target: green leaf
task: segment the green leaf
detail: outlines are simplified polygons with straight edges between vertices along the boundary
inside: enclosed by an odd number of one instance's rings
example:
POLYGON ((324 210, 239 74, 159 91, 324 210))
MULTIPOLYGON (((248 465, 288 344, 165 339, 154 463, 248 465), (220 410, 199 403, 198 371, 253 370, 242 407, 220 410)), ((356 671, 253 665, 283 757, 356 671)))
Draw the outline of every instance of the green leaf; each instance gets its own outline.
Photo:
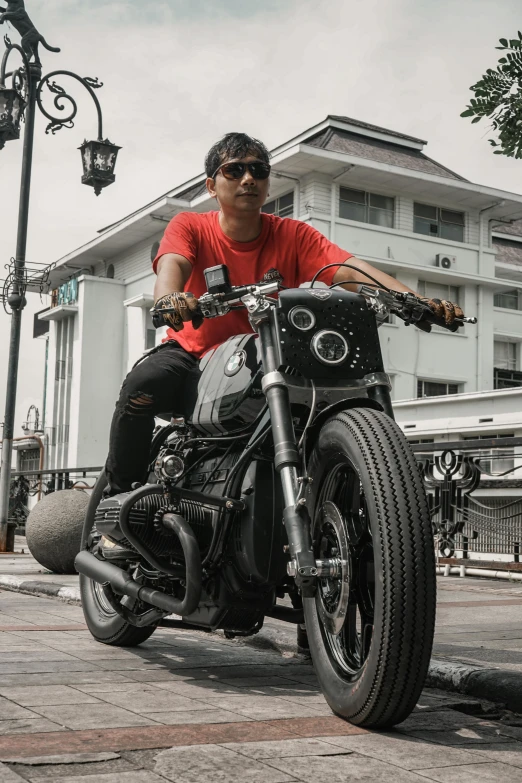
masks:
POLYGON ((500 38, 502 39, 499 39, 499 43, 504 47, 507 47, 508 45, 508 40, 504 38, 500 38))
POLYGON ((508 60, 504 57, 499 59, 499 63, 506 63, 507 61, 508 60))
POLYGON ((477 117, 472 120, 472 124, 478 123, 482 118, 481 117, 477 117))
POLYGON ((474 116, 475 112, 473 110, 469 109, 468 109, 463 112, 462 112, 460 116, 463 117, 467 117, 474 116))

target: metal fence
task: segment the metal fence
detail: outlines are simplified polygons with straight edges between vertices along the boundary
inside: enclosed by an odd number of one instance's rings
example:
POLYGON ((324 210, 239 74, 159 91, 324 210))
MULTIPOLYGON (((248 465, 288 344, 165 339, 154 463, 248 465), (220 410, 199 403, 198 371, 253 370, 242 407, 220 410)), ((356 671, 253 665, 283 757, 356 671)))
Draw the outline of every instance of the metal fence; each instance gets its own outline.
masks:
MULTIPOLYGON (((499 437, 443 443, 419 443, 412 446, 422 470, 429 501, 437 550, 442 557, 453 557, 456 553, 467 559, 475 553, 510 556, 512 561, 520 562, 522 542, 522 474, 517 479, 517 471, 522 468, 522 437, 499 437), (473 494, 482 489, 480 497, 473 494)), ((23 527, 34 497, 65 489, 78 488, 91 489, 102 467, 81 467, 16 472, 12 474, 10 517, 23 527)))
POLYGON ((516 478, 518 470, 522 468, 522 438, 507 437, 457 441, 449 443, 420 443, 412 446, 422 469, 429 500, 437 548, 440 555, 451 558, 456 553, 467 559, 474 553, 508 555, 515 562, 520 562, 520 551, 522 543, 522 480, 516 478), (480 497, 473 494, 482 489, 480 497))
POLYGON ((18 528, 23 529, 31 507, 43 496, 58 491, 68 489, 92 489, 102 467, 80 467, 78 468, 61 468, 45 470, 13 471, 11 475, 11 484, 9 504, 9 519, 17 522, 18 528))

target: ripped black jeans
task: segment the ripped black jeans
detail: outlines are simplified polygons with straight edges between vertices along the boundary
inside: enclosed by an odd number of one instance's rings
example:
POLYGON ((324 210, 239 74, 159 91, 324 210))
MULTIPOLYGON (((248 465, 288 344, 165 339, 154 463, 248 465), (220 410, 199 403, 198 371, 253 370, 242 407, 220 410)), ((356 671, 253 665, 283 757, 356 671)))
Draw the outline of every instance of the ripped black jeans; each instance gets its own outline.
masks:
POLYGON ((112 421, 106 471, 111 494, 129 491, 133 482, 146 482, 150 447, 154 425, 154 419, 158 414, 187 416, 192 413, 197 394, 197 382, 199 378, 198 360, 186 351, 175 340, 161 345, 133 367, 123 383, 112 421))

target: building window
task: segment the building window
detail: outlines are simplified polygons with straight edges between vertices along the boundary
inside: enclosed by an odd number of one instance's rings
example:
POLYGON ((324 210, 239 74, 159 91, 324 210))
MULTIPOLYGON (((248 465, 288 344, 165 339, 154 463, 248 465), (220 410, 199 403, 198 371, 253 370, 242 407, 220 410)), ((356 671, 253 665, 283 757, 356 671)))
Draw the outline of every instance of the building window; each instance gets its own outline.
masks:
POLYGON ((456 383, 424 380, 417 380, 417 398, 438 396, 442 396, 459 393, 459 384, 456 383))
POLYGON ((433 237, 438 237, 449 240, 463 242, 464 238, 465 216, 463 213, 414 202, 414 232, 433 237))
POLYGON ((37 448, 33 448, 29 449, 22 449, 19 453, 18 471, 35 471, 39 469, 40 465, 40 450, 37 448))
POLYGON ((445 284, 434 283, 427 281, 419 280, 417 288, 419 295, 430 299, 435 298, 448 301, 459 304, 461 296, 459 287, 445 284))
POLYGON ((394 224, 395 202, 394 198, 352 189, 340 187, 339 216, 342 218, 362 222, 389 228, 393 228, 394 224))
POLYGON ((515 310, 521 310, 519 292, 515 289, 511 290, 508 290, 494 295, 494 306, 496 307, 515 310))
POLYGON ((517 370, 517 345, 513 342, 494 340, 494 367, 497 368, 507 370, 517 370))
MULTIPOLYGON (((504 448, 506 449, 486 450, 479 452, 479 465, 483 473, 495 476, 503 473, 507 471, 512 471, 514 467, 514 452, 513 448, 504 448)), ((514 437, 514 433, 502 433, 500 434, 490 434, 470 436, 463 437, 465 441, 474 440, 488 440, 502 438, 509 438, 514 437)))
POLYGON ((494 367, 494 390, 512 388, 518 388, 522 387, 522 372, 515 370, 506 370, 494 367))
POLYGON ((262 212, 270 214, 273 214, 282 218, 287 217, 293 217, 294 211, 294 195, 293 191, 289 193, 268 202, 262 207, 262 212))
POLYGON ((517 343, 501 340, 494 340, 494 389, 518 388, 522 387, 522 372, 517 370, 517 343))

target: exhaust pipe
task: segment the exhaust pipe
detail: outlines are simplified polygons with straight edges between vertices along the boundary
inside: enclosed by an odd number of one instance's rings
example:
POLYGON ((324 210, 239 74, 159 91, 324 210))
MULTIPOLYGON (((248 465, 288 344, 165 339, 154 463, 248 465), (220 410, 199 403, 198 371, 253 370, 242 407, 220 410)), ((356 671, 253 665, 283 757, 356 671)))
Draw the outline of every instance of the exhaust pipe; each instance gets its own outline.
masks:
POLYGON ((166 513, 162 522, 178 536, 184 553, 186 566, 186 588, 185 596, 182 601, 155 589, 139 584, 126 572, 111 563, 97 558, 87 550, 83 550, 75 557, 75 567, 78 572, 100 584, 110 584, 115 593, 132 597, 168 613, 187 617, 198 608, 202 589, 202 575, 201 558, 198 544, 192 529, 183 517, 172 513, 166 513))

